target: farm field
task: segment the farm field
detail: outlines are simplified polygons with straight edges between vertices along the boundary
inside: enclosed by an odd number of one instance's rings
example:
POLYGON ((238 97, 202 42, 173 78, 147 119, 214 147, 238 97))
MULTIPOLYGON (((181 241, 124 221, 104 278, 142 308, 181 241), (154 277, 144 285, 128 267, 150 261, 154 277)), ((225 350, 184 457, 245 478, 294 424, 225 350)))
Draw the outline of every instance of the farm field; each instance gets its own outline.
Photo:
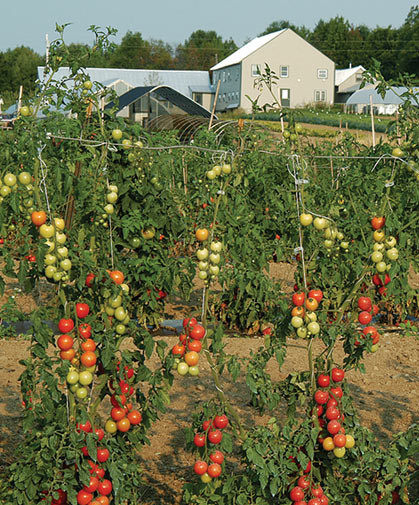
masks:
MULTIPOLYGON (((400 129, 373 147, 349 134, 320 141, 301 124, 290 119, 285 140, 252 123, 233 122, 216 131, 198 127, 154 132, 120 118, 113 109, 102 109, 108 90, 91 81, 62 39, 50 46, 50 78, 31 103, 23 105, 12 130, 0 132, 0 332, 0 505, 149 505, 177 503, 196 505, 391 505, 415 503, 418 486, 417 370, 419 338, 419 219, 418 110, 408 99, 399 112, 400 129), (73 85, 52 78, 64 63, 70 68, 73 85), (71 117, 63 115, 56 104, 64 104, 71 117), (35 119, 42 108, 46 119, 35 119)), ((98 31, 96 48, 107 47, 106 34, 98 31)))

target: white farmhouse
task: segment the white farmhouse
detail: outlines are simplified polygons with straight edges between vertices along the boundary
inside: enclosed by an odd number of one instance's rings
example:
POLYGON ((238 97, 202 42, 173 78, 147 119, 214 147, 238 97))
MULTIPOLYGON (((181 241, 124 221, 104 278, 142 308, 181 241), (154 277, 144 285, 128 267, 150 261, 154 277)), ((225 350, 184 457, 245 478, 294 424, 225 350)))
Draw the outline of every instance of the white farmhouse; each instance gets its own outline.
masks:
MULTIPOLYGON (((332 106, 334 101, 335 71, 335 66, 334 62, 290 29, 286 28, 254 39, 211 68, 213 87, 220 81, 219 94, 216 107, 216 111, 225 111, 240 108, 250 113, 252 106, 247 94, 254 100, 260 93, 254 86, 255 80, 264 69, 266 64, 277 74, 278 80, 274 91, 283 106, 294 108, 317 102, 322 102, 332 106)), ((272 97, 265 88, 258 101, 259 105, 274 102, 272 97)))

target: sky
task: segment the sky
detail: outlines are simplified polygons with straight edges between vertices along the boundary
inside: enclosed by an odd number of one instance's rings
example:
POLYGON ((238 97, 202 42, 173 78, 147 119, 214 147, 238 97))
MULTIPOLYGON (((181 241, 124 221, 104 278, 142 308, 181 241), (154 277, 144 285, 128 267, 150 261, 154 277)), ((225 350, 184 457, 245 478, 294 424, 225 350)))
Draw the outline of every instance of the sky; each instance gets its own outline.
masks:
POLYGON ((0 10, 0 52, 23 45, 30 47, 40 54, 45 54, 45 35, 48 34, 49 40, 54 40, 57 36, 55 29, 56 24, 72 23, 66 30, 65 40, 69 43, 74 42, 92 43, 93 37, 87 30, 90 25, 105 27, 110 26, 118 30, 118 34, 113 40, 118 43, 127 31, 140 32, 144 40, 159 39, 172 45, 182 43, 196 30, 213 30, 224 39, 232 38, 238 46, 262 33, 272 21, 287 20, 294 24, 313 28, 320 19, 327 20, 338 15, 342 16, 354 25, 364 24, 372 28, 379 26, 388 26, 399 27, 404 21, 411 7, 419 4, 417 0, 235 0, 147 0, 3 0, 0 10))

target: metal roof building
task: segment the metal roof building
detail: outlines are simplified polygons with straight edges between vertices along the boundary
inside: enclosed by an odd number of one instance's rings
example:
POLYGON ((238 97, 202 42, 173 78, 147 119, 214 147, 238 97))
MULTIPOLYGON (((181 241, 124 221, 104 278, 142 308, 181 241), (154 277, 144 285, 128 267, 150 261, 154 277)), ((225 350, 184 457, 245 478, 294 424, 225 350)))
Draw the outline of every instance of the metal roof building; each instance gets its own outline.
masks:
MULTIPOLYGON (((370 97, 372 97, 373 106, 376 112, 380 114, 394 114, 397 110, 400 104, 402 104, 404 100, 399 96, 408 91, 406 87, 394 87, 390 90, 388 90, 383 98, 378 93, 375 88, 361 89, 353 93, 348 99, 346 103, 346 108, 355 112, 366 112, 370 106, 370 97)), ((412 103, 417 105, 419 100, 419 88, 413 88, 417 99, 416 103, 411 99, 412 103)))

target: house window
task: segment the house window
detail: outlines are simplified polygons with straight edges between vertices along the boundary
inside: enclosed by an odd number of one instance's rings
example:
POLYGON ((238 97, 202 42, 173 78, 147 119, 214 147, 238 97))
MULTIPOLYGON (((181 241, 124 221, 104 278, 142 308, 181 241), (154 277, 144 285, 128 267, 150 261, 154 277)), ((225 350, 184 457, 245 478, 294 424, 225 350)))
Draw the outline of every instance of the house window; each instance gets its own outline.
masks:
POLYGON ((222 80, 224 83, 226 79, 226 75, 225 71, 223 71, 222 76, 222 80))
POLYGON ((326 100, 326 90, 316 90, 315 93, 315 102, 325 102, 326 100))
POLYGON ((318 69, 317 72, 317 77, 320 79, 327 79, 328 77, 328 70, 326 69, 318 69))
POLYGON ((357 73, 356 76, 356 81, 359 82, 363 80, 363 76, 362 73, 357 73))
POLYGON ((280 77, 283 78, 288 78, 289 76, 289 67, 287 66, 280 66, 280 77))
POLYGON ((289 107, 290 105, 290 89, 281 88, 280 91, 280 101, 282 106, 285 107, 289 107))
POLYGON ((195 102, 201 105, 203 104, 203 94, 201 93, 194 93, 193 98, 195 102))
POLYGON ((252 77, 256 77, 260 76, 261 72, 260 71, 260 65, 258 64, 252 64, 251 67, 251 73, 252 77))
POLYGON ((231 75, 229 71, 227 74, 227 80, 230 81, 231 81, 231 75))

